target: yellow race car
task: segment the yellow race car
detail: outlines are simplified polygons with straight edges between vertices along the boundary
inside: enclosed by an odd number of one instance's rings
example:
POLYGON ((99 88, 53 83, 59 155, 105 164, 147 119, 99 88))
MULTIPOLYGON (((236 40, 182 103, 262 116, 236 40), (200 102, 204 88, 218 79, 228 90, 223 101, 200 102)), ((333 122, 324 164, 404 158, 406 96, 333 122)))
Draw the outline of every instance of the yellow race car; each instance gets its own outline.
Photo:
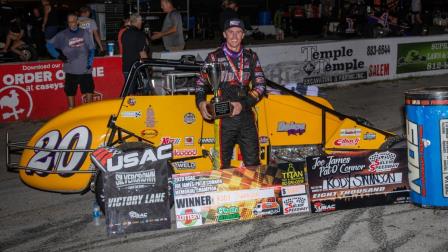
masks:
MULTIPOLYGON (((50 120, 25 144, 8 142, 8 169, 18 170, 20 177, 24 183, 34 188, 48 191, 66 193, 78 193, 97 188, 97 198, 100 198, 98 187, 102 187, 101 180, 96 178, 99 173, 89 158, 91 152, 100 147, 115 146, 123 150, 168 144, 173 144, 173 158, 170 162, 175 173, 206 171, 212 168, 211 152, 214 144, 213 122, 203 120, 195 104, 194 82, 190 80, 179 84, 180 77, 194 77, 201 69, 201 64, 196 62, 151 59, 135 63, 124 86, 120 98, 87 104, 65 112, 50 120), (20 161, 12 164, 10 155, 21 153, 20 161), (156 84, 159 80, 164 80, 161 85, 156 84)), ((268 81, 267 85, 271 91, 255 106, 258 122, 261 163, 267 165, 275 159, 284 160, 305 160, 306 156, 339 152, 343 155, 357 152, 384 148, 397 139, 396 135, 373 127, 364 121, 335 111, 327 100, 316 96, 310 97, 301 95, 273 82, 268 81)), ((242 163, 238 147, 235 147, 232 165, 238 167, 242 163)))

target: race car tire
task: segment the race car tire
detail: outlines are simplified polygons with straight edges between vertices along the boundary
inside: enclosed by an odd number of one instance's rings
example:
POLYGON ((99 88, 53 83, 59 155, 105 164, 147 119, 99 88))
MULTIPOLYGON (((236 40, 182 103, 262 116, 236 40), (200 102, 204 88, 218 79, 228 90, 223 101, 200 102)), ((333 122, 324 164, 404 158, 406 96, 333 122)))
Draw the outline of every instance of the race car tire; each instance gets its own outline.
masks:
MULTIPOLYGON (((105 213, 105 208, 104 185, 104 174, 100 171, 99 170, 96 176, 95 187, 95 195, 97 203, 99 206, 103 214, 105 213)), ((124 143, 117 147, 119 149, 125 152, 128 151, 146 149, 144 148, 153 147, 149 144, 144 142, 127 142, 129 143, 124 143)), ((169 169, 168 180, 168 194, 170 202, 170 207, 172 207, 174 203, 174 198, 172 182, 172 169, 169 169)))
POLYGON ((406 138, 406 137, 400 135, 396 135, 394 136, 388 137, 384 143, 380 146, 380 150, 384 150, 402 148, 406 148, 406 143, 407 145, 406 138))

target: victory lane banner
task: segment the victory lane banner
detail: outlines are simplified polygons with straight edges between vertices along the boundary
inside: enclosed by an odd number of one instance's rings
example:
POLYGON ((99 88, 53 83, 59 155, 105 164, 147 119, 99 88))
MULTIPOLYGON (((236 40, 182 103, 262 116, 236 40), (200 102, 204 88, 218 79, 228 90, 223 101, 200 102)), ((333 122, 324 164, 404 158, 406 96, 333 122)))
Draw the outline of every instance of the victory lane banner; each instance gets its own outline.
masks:
POLYGON ((405 203, 409 202, 409 190, 407 160, 407 154, 406 149, 392 149, 385 151, 367 152, 366 154, 355 156, 338 156, 328 155, 307 157, 307 161, 310 197, 312 212, 323 212, 368 206, 398 203, 405 203))
POLYGON ((239 168, 180 174, 173 175, 174 198, 177 228, 181 228, 221 223, 230 221, 247 220, 273 215, 309 212, 309 203, 305 183, 304 165, 296 166, 293 162, 282 166, 259 166, 255 168, 240 167, 239 168))
POLYGON ((169 229, 171 225, 168 185, 168 178, 170 174, 168 161, 172 156, 172 145, 162 145, 156 151, 151 148, 132 150, 124 152, 118 149, 111 147, 103 147, 95 150, 92 156, 93 163, 104 172, 104 188, 107 232, 110 236, 144 231, 164 229, 169 229))

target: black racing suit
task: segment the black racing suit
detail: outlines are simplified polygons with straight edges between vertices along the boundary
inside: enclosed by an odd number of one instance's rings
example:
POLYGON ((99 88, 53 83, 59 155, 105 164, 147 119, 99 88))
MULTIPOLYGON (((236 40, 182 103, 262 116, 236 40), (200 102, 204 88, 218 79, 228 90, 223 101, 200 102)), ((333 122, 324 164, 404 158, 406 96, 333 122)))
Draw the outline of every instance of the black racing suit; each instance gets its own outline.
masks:
MULTIPOLYGON (((205 61, 209 63, 214 62, 222 63, 224 70, 221 71, 222 80, 219 95, 223 101, 229 100, 233 102, 240 102, 242 106, 242 112, 237 116, 218 119, 219 135, 215 137, 215 149, 218 159, 220 168, 229 168, 235 144, 239 145, 243 157, 243 161, 246 166, 260 165, 259 154, 259 144, 256 120, 254 111, 252 109, 259 100, 265 95, 266 83, 263 71, 259 62, 257 54, 249 49, 242 49, 241 53, 237 54, 228 54, 229 50, 224 45, 209 54, 205 61), (241 63, 244 67, 241 75, 241 63)), ((203 72, 196 82, 196 104, 206 100, 206 95, 211 88, 207 78, 207 74, 203 72)))

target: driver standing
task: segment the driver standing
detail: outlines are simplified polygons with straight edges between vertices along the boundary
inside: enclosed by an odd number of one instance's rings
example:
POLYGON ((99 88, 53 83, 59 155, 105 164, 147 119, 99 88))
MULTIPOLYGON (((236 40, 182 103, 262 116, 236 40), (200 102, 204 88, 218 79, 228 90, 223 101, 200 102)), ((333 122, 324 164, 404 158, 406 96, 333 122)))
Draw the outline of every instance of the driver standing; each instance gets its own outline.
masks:
MULTIPOLYGON (((225 21, 223 35, 226 41, 223 45, 213 52, 209 53, 205 63, 216 62, 222 63, 224 70, 222 70, 220 97, 224 100, 230 100, 233 107, 232 116, 219 119, 217 123, 219 135, 215 136, 215 154, 217 157, 214 162, 214 168, 229 168, 235 144, 239 144, 245 166, 255 166, 260 164, 259 155, 259 144, 256 120, 253 108, 258 101, 262 99, 266 88, 266 83, 263 71, 259 62, 257 54, 251 50, 243 47, 241 43, 245 33, 244 24, 240 19, 230 19, 225 21)), ((211 86, 207 79, 206 73, 202 73, 196 83, 196 103, 204 119, 209 120, 212 118, 206 107, 208 103, 206 100, 207 89, 211 86)))

